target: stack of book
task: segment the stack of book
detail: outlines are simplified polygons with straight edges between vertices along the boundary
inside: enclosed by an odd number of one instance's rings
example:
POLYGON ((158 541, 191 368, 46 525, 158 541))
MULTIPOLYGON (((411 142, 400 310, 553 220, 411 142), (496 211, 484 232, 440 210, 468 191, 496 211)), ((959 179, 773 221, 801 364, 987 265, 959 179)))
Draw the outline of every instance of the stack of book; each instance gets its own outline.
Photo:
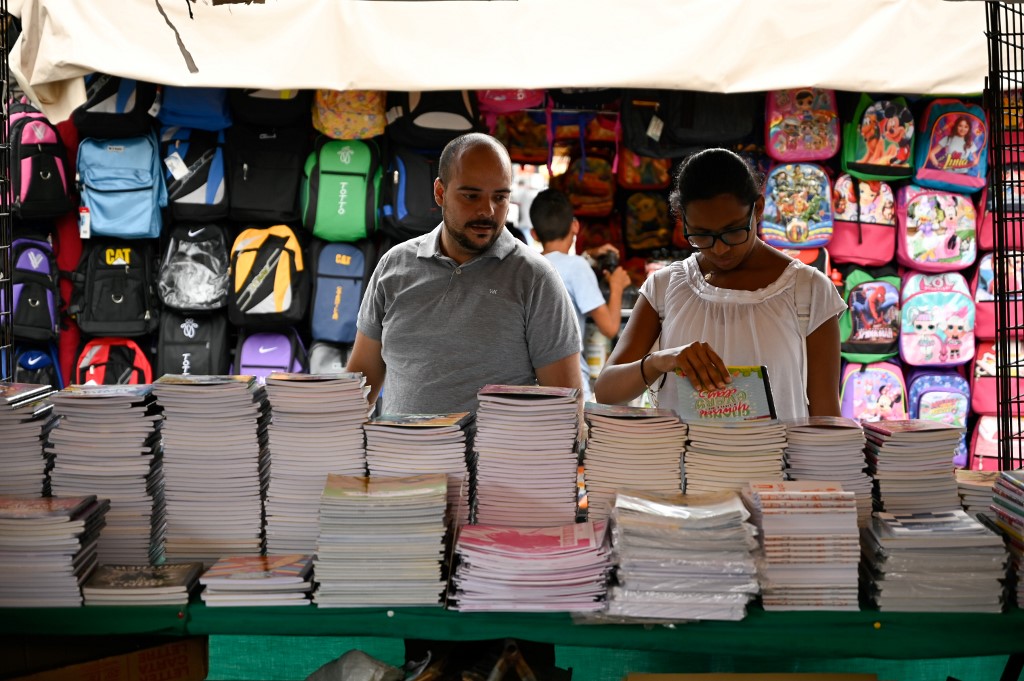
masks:
POLYGON ((51 386, 20 383, 0 382, 0 440, 4 445, 0 452, 0 468, 4 473, 0 478, 0 495, 39 495, 49 493, 47 476, 49 460, 43 449, 45 438, 56 423, 56 418, 52 413, 52 405, 44 398, 52 392, 51 386))
POLYGON ((723 491, 739 491, 751 480, 769 481, 783 479, 783 457, 786 440, 785 427, 777 420, 764 419, 749 421, 704 420, 688 422, 688 439, 684 453, 684 489, 688 495, 723 491))
POLYGON ((201 594, 202 600, 209 606, 285 606, 308 605, 310 601, 312 556, 307 554, 289 554, 284 555, 250 556, 233 556, 223 557, 203 574, 199 581, 205 587, 201 594))
POLYGON ((1003 600, 1003 581, 1006 577, 1007 551, 1000 537, 961 509, 947 511, 912 513, 877 512, 870 527, 862 529, 862 583, 866 598, 883 611, 938 612, 1001 612, 1003 600))
POLYGON ((574 522, 576 514, 576 478, 578 462, 576 443, 579 430, 579 390, 566 388, 530 386, 486 385, 478 392, 477 430, 470 467, 476 490, 476 521, 481 524, 539 528, 574 522))
POLYGON ((473 415, 468 412, 443 414, 386 414, 372 420, 364 426, 366 437, 366 461, 370 478, 395 477, 429 473, 445 473, 448 477, 448 514, 456 525, 468 524, 470 516, 469 474, 467 465, 467 445, 471 438, 473 415))
POLYGON ((865 449, 868 470, 874 480, 873 499, 875 509, 896 513, 943 511, 961 508, 952 461, 959 443, 962 429, 927 420, 909 420, 870 422, 863 423, 867 441, 865 449))
POLYGON ((391 478, 368 478, 331 474, 321 496, 320 531, 314 564, 317 586, 313 600, 319 607, 360 607, 438 605, 445 586, 441 571, 444 551, 447 475, 437 474, 391 478))
POLYGON ((150 385, 72 385, 51 396, 55 412, 60 418, 59 426, 49 433, 47 450, 53 457, 51 488, 56 496, 77 496, 94 494, 110 500, 110 509, 106 515, 106 526, 100 538, 98 559, 100 564, 146 565, 159 563, 163 555, 165 512, 160 428, 162 417, 150 385))
POLYGON ((319 499, 328 473, 365 476, 365 453, 362 426, 369 414, 365 379, 361 373, 339 373, 315 375, 274 372, 266 378, 266 389, 272 412, 272 421, 268 428, 270 474, 266 503, 266 532, 268 553, 313 553, 318 532, 319 499))
POLYGON ((263 549, 262 506, 267 483, 269 461, 266 432, 270 411, 264 388, 251 376, 167 375, 154 382, 154 393, 164 409, 164 466, 167 525, 165 552, 169 560, 180 562, 199 561, 211 566, 221 555, 260 555, 263 549))
POLYGON ((762 600, 765 610, 858 610, 858 568, 860 553, 857 506, 854 493, 833 482, 786 481, 782 482, 750 482, 743 492, 743 499, 759 531, 764 560, 761 568, 762 600))
POLYGON ((589 428, 584 457, 585 473, 584 477, 589 509, 589 519, 600 520, 608 517, 611 503, 617 490, 624 489, 664 493, 678 493, 682 491, 681 458, 686 440, 687 429, 674 412, 666 409, 654 409, 587 403, 584 414, 589 428))
POLYGON ((753 553, 757 547, 756 528, 747 521, 750 515, 735 492, 700 495, 660 495, 619 491, 616 495, 611 517, 614 571, 615 581, 608 594, 607 615, 637 621, 740 620, 745 616, 747 603, 758 594, 757 569, 753 553))
POLYGON ((61 498, 49 497, 6 495, 0 497, 0 607, 74 607, 82 604, 81 586, 96 566, 99 534, 104 524, 109 502, 94 495, 61 498))
POLYGON ((1012 568, 1016 576, 1016 600, 1018 607, 1024 607, 1024 470, 1001 471, 999 477, 992 489, 990 509, 997 525, 1003 533, 1012 559, 1012 568))
POLYGON ((990 513, 989 507, 993 499, 993 487, 1000 476, 1000 471, 979 471, 967 469, 959 469, 954 472, 962 508, 971 515, 975 516, 979 513, 990 513))
POLYGON ((823 416, 788 420, 783 423, 786 427, 787 445, 785 451, 785 473, 789 480, 834 481, 840 484, 845 491, 855 493, 858 523, 862 527, 870 522, 872 507, 872 480, 865 471, 866 465, 864 454, 865 438, 860 422, 847 418, 823 416))
POLYGON ((606 521, 598 521, 546 528, 522 528, 470 525, 460 528, 456 545, 456 553, 459 562, 453 577, 455 609, 462 611, 537 611, 594 612, 602 609, 610 563, 608 549, 604 540, 606 521))
POLYGON ((186 605, 203 567, 199 562, 177 564, 167 563, 156 566, 120 565, 99 565, 82 587, 85 605, 138 605, 143 606, 166 605, 186 605))

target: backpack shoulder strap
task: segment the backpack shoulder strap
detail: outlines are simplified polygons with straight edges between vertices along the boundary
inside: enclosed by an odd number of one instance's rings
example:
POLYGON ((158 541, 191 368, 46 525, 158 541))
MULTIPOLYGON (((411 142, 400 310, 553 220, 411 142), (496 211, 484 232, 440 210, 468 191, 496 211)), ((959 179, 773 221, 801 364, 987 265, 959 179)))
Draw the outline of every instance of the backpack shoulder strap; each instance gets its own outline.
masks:
POLYGON ((796 279, 795 298, 797 317, 802 338, 806 338, 809 332, 811 297, 810 289, 812 284, 813 269, 808 266, 803 267, 798 267, 796 279))

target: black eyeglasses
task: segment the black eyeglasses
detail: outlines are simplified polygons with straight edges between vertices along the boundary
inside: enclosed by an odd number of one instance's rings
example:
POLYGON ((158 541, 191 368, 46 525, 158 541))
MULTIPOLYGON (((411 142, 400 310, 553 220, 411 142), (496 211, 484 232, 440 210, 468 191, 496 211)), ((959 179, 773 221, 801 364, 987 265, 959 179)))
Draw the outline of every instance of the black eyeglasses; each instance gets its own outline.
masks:
POLYGON ((749 220, 747 226, 727 230, 717 233, 690 234, 684 216, 683 220, 684 236, 692 247, 700 250, 712 248, 718 239, 728 246, 735 246, 744 243, 748 238, 753 227, 756 213, 752 205, 749 220))

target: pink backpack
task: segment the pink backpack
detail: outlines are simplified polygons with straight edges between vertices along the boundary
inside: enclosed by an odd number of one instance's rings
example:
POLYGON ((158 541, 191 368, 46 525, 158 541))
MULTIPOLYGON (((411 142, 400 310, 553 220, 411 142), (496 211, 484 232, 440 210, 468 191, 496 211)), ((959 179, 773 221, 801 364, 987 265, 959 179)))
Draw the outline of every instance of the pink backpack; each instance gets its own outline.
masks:
POLYGON ((888 361, 881 361, 868 364, 848 363, 844 368, 841 383, 841 416, 862 421, 902 420, 907 419, 907 390, 902 370, 898 364, 888 361))
POLYGON ((545 89, 485 89, 476 91, 479 110, 489 130, 494 132, 499 115, 534 108, 544 107, 545 101, 545 89))
POLYGON ((910 272, 905 275, 902 293, 900 352, 902 359, 908 364, 916 366, 958 366, 968 363, 974 356, 975 307, 966 281, 960 273, 950 272, 933 275, 910 272))
MULTIPOLYGON (((971 284, 971 288, 976 308, 976 324, 975 333, 978 338, 989 339, 996 339, 995 266, 995 257, 993 253, 984 253, 980 259, 971 284)), ((1009 251, 1004 258, 1004 267, 1008 269, 1005 291, 1019 291, 1024 284, 1024 253, 1009 251)), ((1003 326, 1009 327, 1006 334, 1017 338, 1022 335, 1020 330, 1013 328, 1024 324, 1024 297, 1017 293, 1007 295, 1011 306, 1008 310, 1010 317, 1003 326)))
POLYGON ((865 266, 878 266, 886 264, 894 258, 896 243, 896 223, 895 198, 891 187, 883 181, 858 181, 845 173, 836 180, 833 191, 833 206, 834 224, 829 250, 836 263, 853 263, 865 266))
POLYGON ((766 153, 774 159, 782 162, 819 161, 831 158, 839 151, 839 120, 834 91, 820 88, 797 88, 768 92, 766 100, 766 153))
POLYGON ((897 198, 897 215, 899 226, 897 241, 897 258, 899 263, 914 270, 925 272, 948 272, 962 269, 974 263, 976 256, 976 210, 970 199, 962 195, 940 190, 929 190, 913 185, 906 185, 900 188, 897 198))
MULTIPOLYGON (((995 250, 994 220, 993 216, 994 202, 989 200, 989 195, 987 187, 981 193, 977 204, 978 222, 978 247, 982 250, 995 250)), ((1004 246, 1011 249, 1024 250, 1024 241, 1020 229, 1011 229, 1004 232, 1004 246)), ((1024 219, 1024 209, 1014 204, 1004 204, 1004 224, 1011 221, 1015 225, 1024 219)))
POLYGON ((969 466, 970 470, 987 471, 1000 471, 998 439, 998 417, 991 415, 980 416, 975 426, 970 449, 970 462, 969 466))
POLYGON ((994 341, 986 341, 978 345, 974 359, 972 363, 971 378, 971 407, 973 412, 980 415, 995 415, 997 411, 997 404, 996 347, 994 341))

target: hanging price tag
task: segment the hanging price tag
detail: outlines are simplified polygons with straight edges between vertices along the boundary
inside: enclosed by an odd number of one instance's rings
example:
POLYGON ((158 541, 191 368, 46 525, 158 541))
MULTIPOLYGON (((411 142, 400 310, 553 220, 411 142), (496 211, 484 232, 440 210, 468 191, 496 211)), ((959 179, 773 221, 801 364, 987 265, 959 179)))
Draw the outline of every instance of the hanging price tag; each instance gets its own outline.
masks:
POLYGON ((81 239, 86 239, 90 238, 91 232, 91 217, 89 208, 83 206, 79 208, 79 230, 81 239))
POLYGON ((656 142, 659 141, 663 131, 664 124, 658 115, 653 115, 646 131, 647 136, 656 142))
POLYGON ((188 175, 188 169, 183 160, 178 154, 177 152, 173 152, 163 160, 165 164, 175 180, 181 180, 188 175))

